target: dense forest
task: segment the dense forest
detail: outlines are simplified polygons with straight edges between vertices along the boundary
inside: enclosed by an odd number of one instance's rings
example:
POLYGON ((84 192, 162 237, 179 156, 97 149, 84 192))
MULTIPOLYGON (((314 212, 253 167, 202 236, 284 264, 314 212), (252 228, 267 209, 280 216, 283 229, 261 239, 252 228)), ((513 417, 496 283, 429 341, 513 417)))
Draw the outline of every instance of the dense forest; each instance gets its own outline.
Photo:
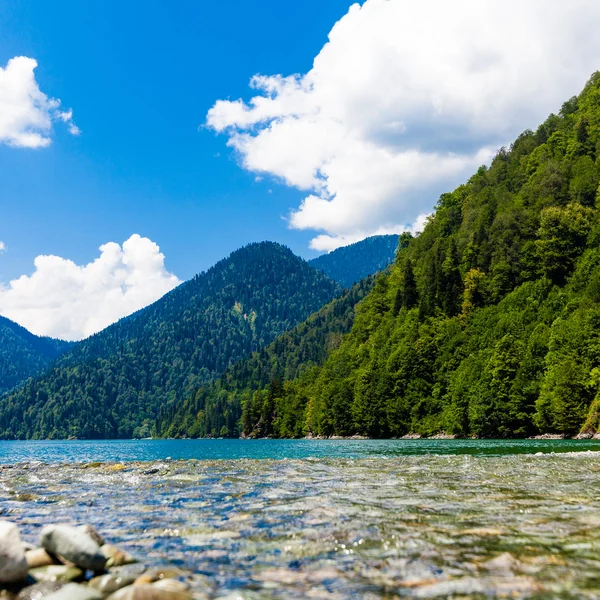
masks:
POLYGON ((364 278, 387 268, 394 260, 398 243, 398 235, 382 235, 380 236, 373 236, 359 242, 340 248, 309 261, 309 264, 323 272, 332 279, 346 288, 350 287, 364 278))
MULTIPOLYGON (((238 437, 241 433, 242 406, 260 412, 264 403, 260 391, 253 395, 253 390, 259 390, 272 382, 275 386, 299 376, 306 371, 322 363, 331 351, 340 345, 343 334, 350 331, 354 320, 354 308, 372 288, 375 278, 371 276, 364 279, 296 327, 280 336, 268 346, 252 354, 249 358, 239 361, 224 373, 217 381, 194 390, 184 402, 172 404, 163 408, 156 422, 154 434, 160 437, 238 437)), ((263 437, 270 433, 270 412, 256 426, 250 434, 263 437), (263 423, 266 429, 262 430, 263 423)))
POLYGON ((48 372, 0 399, 0 438, 126 438, 149 435, 160 405, 186 398, 195 388, 214 379, 237 361, 268 344, 279 335, 292 328, 342 292, 339 285, 279 244, 265 242, 244 247, 206 272, 181 285, 152 305, 78 344, 54 363, 48 372))
POLYGON ((0 317, 0 395, 11 389, 30 377, 39 373, 52 361, 72 347, 73 343, 34 335, 24 328, 4 317, 0 317))
POLYGON ((572 434, 598 431, 600 417, 600 74, 594 75, 581 94, 565 103, 557 116, 553 114, 535 131, 526 131, 508 148, 501 149, 489 167, 482 167, 467 183, 440 197, 435 212, 420 235, 404 244, 390 272, 379 276, 371 293, 358 307, 352 330, 321 367, 311 368, 292 381, 273 380, 257 392, 264 401, 260 408, 246 399, 241 429, 249 436, 258 429, 273 436, 327 435, 362 435, 384 437, 444 432, 464 436, 499 437, 527 436, 541 432, 572 434))

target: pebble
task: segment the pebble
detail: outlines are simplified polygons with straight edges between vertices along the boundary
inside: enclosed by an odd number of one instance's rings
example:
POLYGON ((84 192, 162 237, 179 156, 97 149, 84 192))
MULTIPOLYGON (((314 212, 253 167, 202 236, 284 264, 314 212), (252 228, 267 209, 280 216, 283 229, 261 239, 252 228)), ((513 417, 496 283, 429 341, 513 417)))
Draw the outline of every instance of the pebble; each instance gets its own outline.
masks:
POLYGON ((64 565, 51 565, 32 569, 28 572, 38 581, 53 582, 70 582, 80 578, 83 576, 83 572, 80 568, 64 565))
POLYGON ((87 586, 85 586, 73 583, 69 583, 55 592, 45 596, 45 600, 102 600, 103 598, 102 594, 96 590, 87 586))
POLYGON ((98 546, 102 547, 106 543, 103 537, 96 528, 89 524, 84 525, 80 526, 76 529, 86 534, 95 541, 98 546))
POLYGON ((18 528, 14 523, 4 520, 0 522, 0 583, 10 583, 22 581, 27 577, 29 567, 28 567, 18 528))
POLYGON ((49 555, 45 549, 41 548, 30 550, 25 553, 25 556, 29 569, 37 568, 52 565, 56 563, 52 556, 49 555))
POLYGON ((100 549, 101 552, 106 559, 106 568, 122 566, 136 562, 136 559, 126 552, 115 547, 109 544, 103 544, 100 549))
POLYGON ((65 583, 57 581, 48 581, 44 582, 39 582, 24 588, 18 595, 18 600, 39 600, 57 591, 63 587, 65 583))
POLYGON ((147 585, 134 585, 123 588, 108 597, 108 600, 192 600, 191 594, 186 591, 161 589, 155 585, 145 584, 147 585))
POLYGON ((100 592, 105 595, 111 594, 122 588, 133 584, 134 580, 134 577, 125 575, 116 575, 108 573, 108 574, 96 577, 89 581, 89 585, 100 592))
POLYGON ((62 525, 48 525, 42 529, 41 536, 41 544, 49 553, 60 556, 82 568, 98 572, 103 571, 107 560, 101 552, 98 543, 87 533, 78 528, 62 525))

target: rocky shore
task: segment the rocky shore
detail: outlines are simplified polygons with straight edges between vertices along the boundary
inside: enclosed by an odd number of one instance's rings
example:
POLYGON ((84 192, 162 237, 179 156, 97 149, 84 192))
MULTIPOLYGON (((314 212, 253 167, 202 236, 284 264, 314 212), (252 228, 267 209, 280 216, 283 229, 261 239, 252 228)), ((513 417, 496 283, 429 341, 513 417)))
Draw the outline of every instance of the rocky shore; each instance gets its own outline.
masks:
POLYGON ((106 543, 102 535, 92 526, 47 525, 41 529, 39 547, 22 541, 17 525, 7 520, 0 520, 0 598, 15 600, 112 600, 193 600, 183 571, 172 567, 158 568, 147 568, 126 552, 106 543))

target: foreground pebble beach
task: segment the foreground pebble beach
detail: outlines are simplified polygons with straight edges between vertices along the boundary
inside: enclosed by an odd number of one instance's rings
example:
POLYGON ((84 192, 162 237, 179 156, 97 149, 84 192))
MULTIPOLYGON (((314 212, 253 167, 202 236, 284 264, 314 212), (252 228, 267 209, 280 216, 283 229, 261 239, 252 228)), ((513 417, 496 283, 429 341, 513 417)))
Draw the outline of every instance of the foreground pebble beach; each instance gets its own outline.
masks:
MULTIPOLYGON (((44 526, 50 524, 91 525, 118 549, 140 561, 134 569, 173 569, 162 574, 181 588, 168 591, 200 598, 370 598, 596 597, 600 596, 600 452, 485 457, 457 456, 409 456, 400 458, 275 460, 167 461, 119 463, 54 464, 30 463, 0 466, 1 518, 17 525, 24 541, 38 546, 44 526)), ((137 583, 156 587, 151 578, 137 583)))

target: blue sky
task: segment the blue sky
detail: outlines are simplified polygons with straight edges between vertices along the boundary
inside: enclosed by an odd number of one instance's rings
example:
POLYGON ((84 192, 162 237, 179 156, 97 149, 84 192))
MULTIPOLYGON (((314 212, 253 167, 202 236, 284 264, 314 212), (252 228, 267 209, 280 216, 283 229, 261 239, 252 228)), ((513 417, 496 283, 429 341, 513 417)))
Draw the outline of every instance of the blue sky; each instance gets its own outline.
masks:
POLYGON ((0 313, 38 334, 78 340, 158 299, 164 293, 250 241, 282 241, 306 259, 374 234, 420 232, 441 193, 454 189, 526 128, 534 128, 582 88, 592 73, 600 68, 600 3, 596 0, 389 0, 238 1, 118 2, 111 0, 0 0, 0 313))
POLYGON ((166 2, 66 1, 0 1, 0 67, 16 55, 30 56, 37 60, 36 78, 41 90, 72 108, 82 135, 74 137, 58 126, 51 146, 40 150, 0 146, 0 162, 2 175, 0 237, 9 250, 0 260, 0 280, 5 281, 31 271, 34 256, 52 253, 83 263, 97 256, 99 245, 111 240, 121 242, 135 232, 153 239, 166 256, 166 267, 184 280, 247 242, 268 239, 284 242, 306 257, 318 254, 307 249, 308 233, 288 230, 283 219, 302 194, 271 181, 255 182, 255 176, 239 168, 224 139, 205 129, 198 129, 216 98, 249 96, 248 79, 256 73, 305 72, 324 43, 333 23, 345 13, 351 2, 335 0, 292 3, 273 1, 166 2))

